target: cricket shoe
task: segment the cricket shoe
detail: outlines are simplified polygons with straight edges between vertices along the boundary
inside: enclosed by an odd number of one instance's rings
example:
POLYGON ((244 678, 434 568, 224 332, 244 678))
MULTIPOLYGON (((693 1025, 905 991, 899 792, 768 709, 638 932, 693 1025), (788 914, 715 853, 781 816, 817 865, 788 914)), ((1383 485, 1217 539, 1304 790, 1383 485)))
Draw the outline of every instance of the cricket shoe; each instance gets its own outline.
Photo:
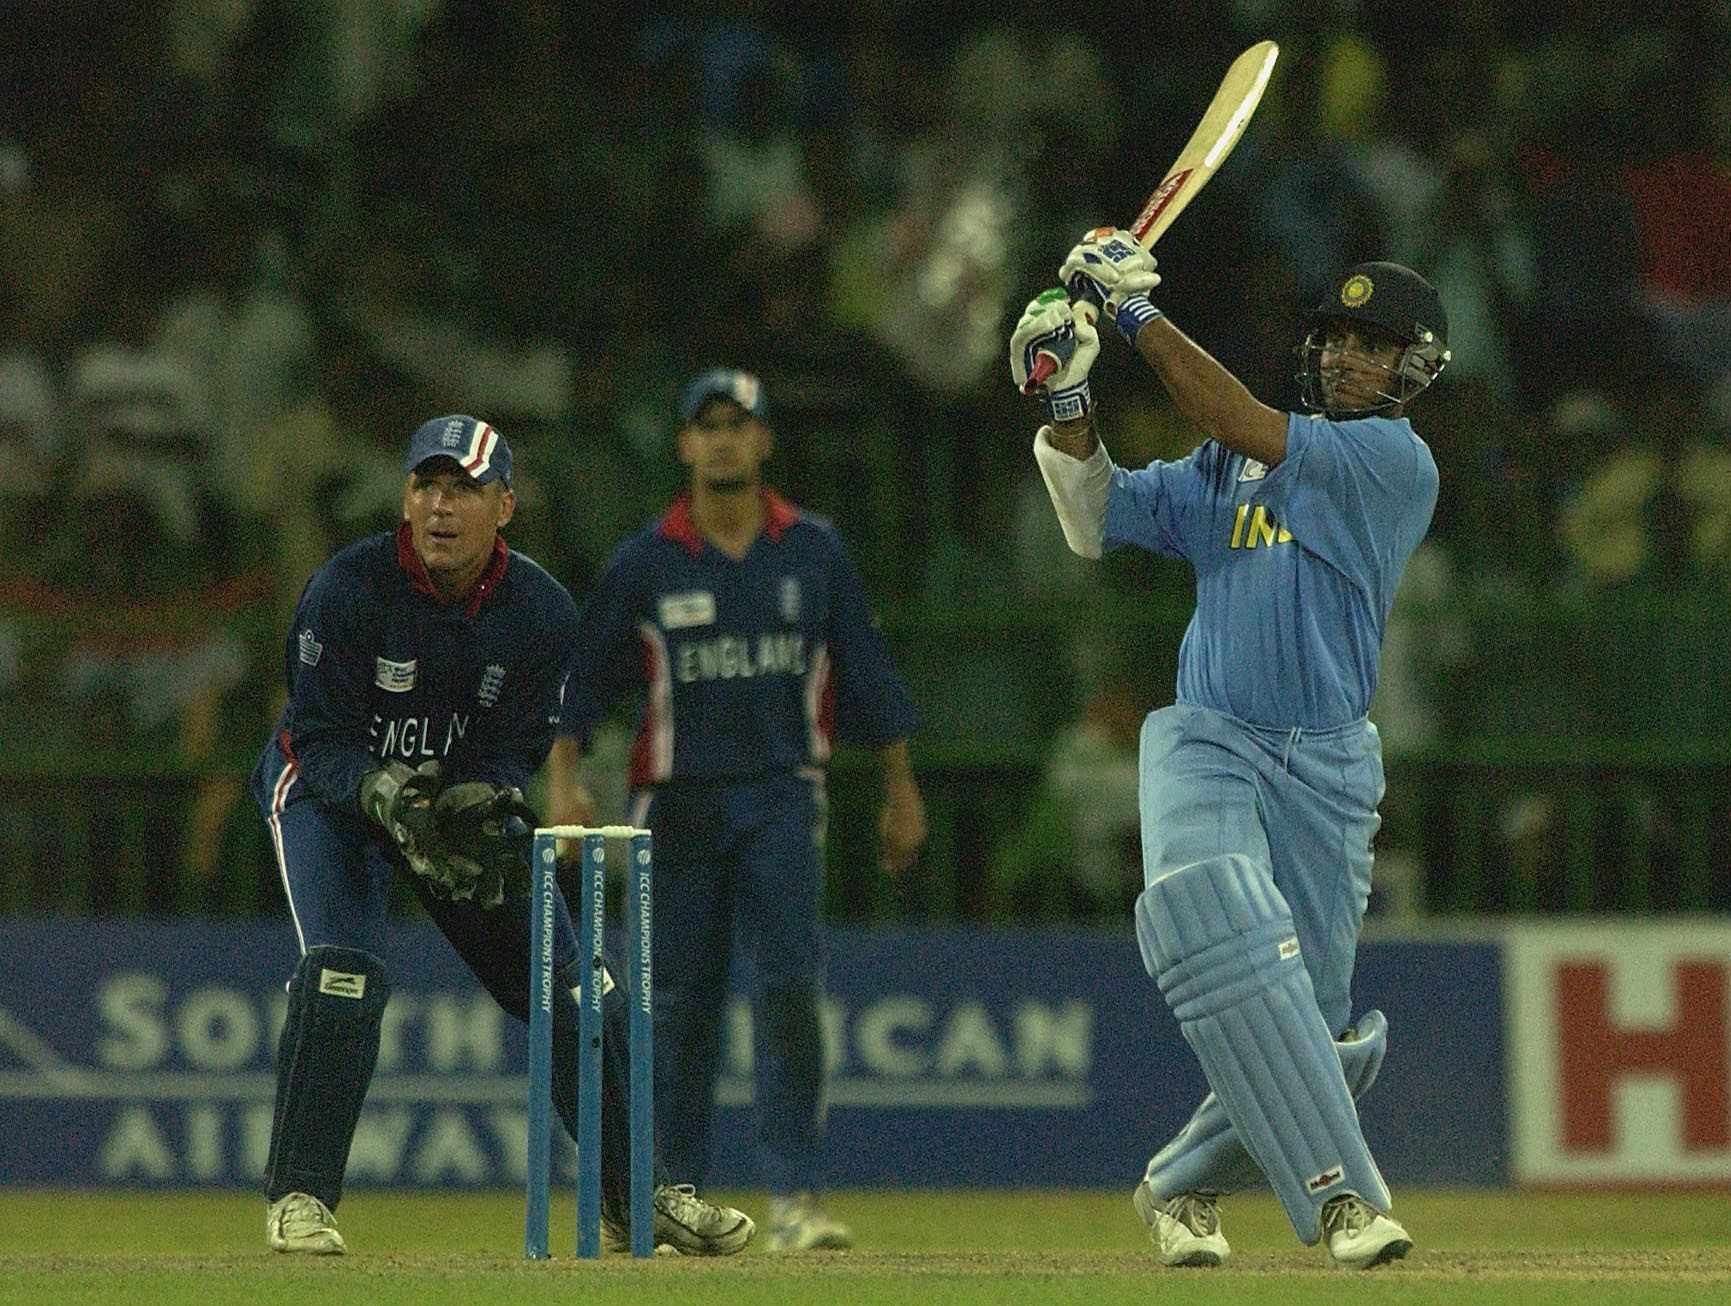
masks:
MULTIPOLYGON (((631 1252, 631 1239, 629 1225, 612 1219, 603 1214, 600 1223, 602 1247, 605 1252, 622 1254, 631 1252)), ((654 1255, 665 1256, 674 1254, 674 1249, 671 1243, 659 1240, 654 1247, 654 1255)))
MULTIPOLYGON (((745 1214, 735 1209, 706 1202, 696 1196, 694 1186, 687 1184, 663 1184, 656 1188, 654 1195, 654 1232, 657 1251, 666 1246, 686 1256, 722 1256, 734 1254, 744 1249, 755 1232, 755 1223, 745 1214)), ((625 1252, 630 1250, 630 1231, 628 1226, 603 1217, 601 1225, 603 1247, 608 1251, 625 1252)))
POLYGON ((781 1253, 815 1250, 845 1250, 853 1247, 853 1236, 849 1227, 827 1214, 808 1191, 772 1199, 770 1226, 765 1246, 767 1251, 781 1253))
POLYGON ((325 1255, 344 1254, 346 1246, 336 1227, 333 1214, 320 1199, 305 1193, 296 1192, 288 1194, 269 1206, 266 1224, 268 1246, 275 1251, 325 1255))
POLYGON ((1354 1192, 1329 1199, 1321 1213, 1321 1226, 1331 1261, 1337 1268, 1368 1269, 1405 1257, 1412 1247, 1412 1240, 1403 1227, 1390 1216, 1378 1210, 1354 1192))
POLYGON ((1230 1254, 1229 1244, 1220 1231, 1219 1198, 1217 1194, 1194 1192, 1180 1194, 1163 1202, 1154 1196, 1145 1179, 1133 1192, 1133 1207, 1149 1229, 1150 1238, 1158 1251, 1161 1262, 1168 1266, 1214 1267, 1220 1265, 1230 1254))

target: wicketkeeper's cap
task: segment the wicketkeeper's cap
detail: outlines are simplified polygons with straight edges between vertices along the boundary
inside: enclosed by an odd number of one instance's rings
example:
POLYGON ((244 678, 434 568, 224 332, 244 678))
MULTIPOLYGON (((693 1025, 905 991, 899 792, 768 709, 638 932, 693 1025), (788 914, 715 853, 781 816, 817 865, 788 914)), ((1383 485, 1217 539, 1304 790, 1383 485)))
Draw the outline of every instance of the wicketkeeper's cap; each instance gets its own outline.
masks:
POLYGON ((485 484, 497 480, 509 487, 512 473, 512 455, 503 434, 488 423, 468 415, 454 415, 432 419, 420 426, 412 436, 403 466, 405 472, 412 472, 431 459, 443 457, 453 460, 477 483, 485 484))
POLYGON ((705 402, 712 398, 720 397, 735 401, 753 417, 763 420, 767 411, 761 380, 756 375, 742 370, 719 368, 704 372, 689 383, 680 404, 680 419, 682 424, 693 421, 705 402))

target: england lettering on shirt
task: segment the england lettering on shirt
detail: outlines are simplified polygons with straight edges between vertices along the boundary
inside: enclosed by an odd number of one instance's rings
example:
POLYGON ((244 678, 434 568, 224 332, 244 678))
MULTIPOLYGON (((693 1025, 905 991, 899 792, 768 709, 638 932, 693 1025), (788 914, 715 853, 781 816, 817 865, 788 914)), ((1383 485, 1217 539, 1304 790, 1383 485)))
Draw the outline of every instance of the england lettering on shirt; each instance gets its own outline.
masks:
POLYGON ((804 676, 807 664, 804 635, 796 632, 759 634, 754 641, 750 637, 724 636, 682 643, 675 651, 675 677, 681 683, 775 675, 804 676))
POLYGON ((369 726, 370 749, 379 758, 424 759, 448 756, 456 744, 466 735, 470 722, 469 714, 454 713, 440 731, 429 716, 407 716, 387 719, 375 714, 369 726))

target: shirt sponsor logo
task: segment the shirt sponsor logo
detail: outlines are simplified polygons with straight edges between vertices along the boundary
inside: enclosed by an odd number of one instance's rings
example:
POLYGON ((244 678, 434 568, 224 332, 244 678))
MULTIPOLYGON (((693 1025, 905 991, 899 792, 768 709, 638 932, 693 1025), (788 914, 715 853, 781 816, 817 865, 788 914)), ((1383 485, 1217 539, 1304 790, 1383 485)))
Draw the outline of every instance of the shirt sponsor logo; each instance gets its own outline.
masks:
POLYGON ((716 619, 716 605, 714 595, 709 592, 697 591, 687 593, 662 595, 658 602, 659 623, 665 631, 713 624, 716 619))
POLYGON ((489 664, 483 674, 477 696, 482 706, 489 707, 495 706, 500 697, 505 672, 505 668, 498 664, 489 664))
POLYGON ((309 666, 316 667, 322 655, 323 647, 322 643, 316 639, 311 629, 307 628, 302 631, 298 638, 298 655, 300 662, 309 666))
POLYGON ((412 690, 416 682, 416 660, 411 659, 405 662, 395 662, 379 657, 376 661, 375 684, 384 691, 392 693, 402 693, 412 690))

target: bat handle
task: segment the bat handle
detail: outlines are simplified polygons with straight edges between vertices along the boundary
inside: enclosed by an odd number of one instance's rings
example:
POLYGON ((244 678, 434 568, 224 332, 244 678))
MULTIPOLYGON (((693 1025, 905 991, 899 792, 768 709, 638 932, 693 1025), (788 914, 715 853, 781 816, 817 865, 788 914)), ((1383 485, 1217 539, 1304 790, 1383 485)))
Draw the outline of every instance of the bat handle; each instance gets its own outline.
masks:
POLYGON ((1060 361, 1056 354, 1048 350, 1039 350, 1027 380, 1022 388, 1024 395, 1034 395, 1049 377, 1057 371, 1060 365, 1060 361))

